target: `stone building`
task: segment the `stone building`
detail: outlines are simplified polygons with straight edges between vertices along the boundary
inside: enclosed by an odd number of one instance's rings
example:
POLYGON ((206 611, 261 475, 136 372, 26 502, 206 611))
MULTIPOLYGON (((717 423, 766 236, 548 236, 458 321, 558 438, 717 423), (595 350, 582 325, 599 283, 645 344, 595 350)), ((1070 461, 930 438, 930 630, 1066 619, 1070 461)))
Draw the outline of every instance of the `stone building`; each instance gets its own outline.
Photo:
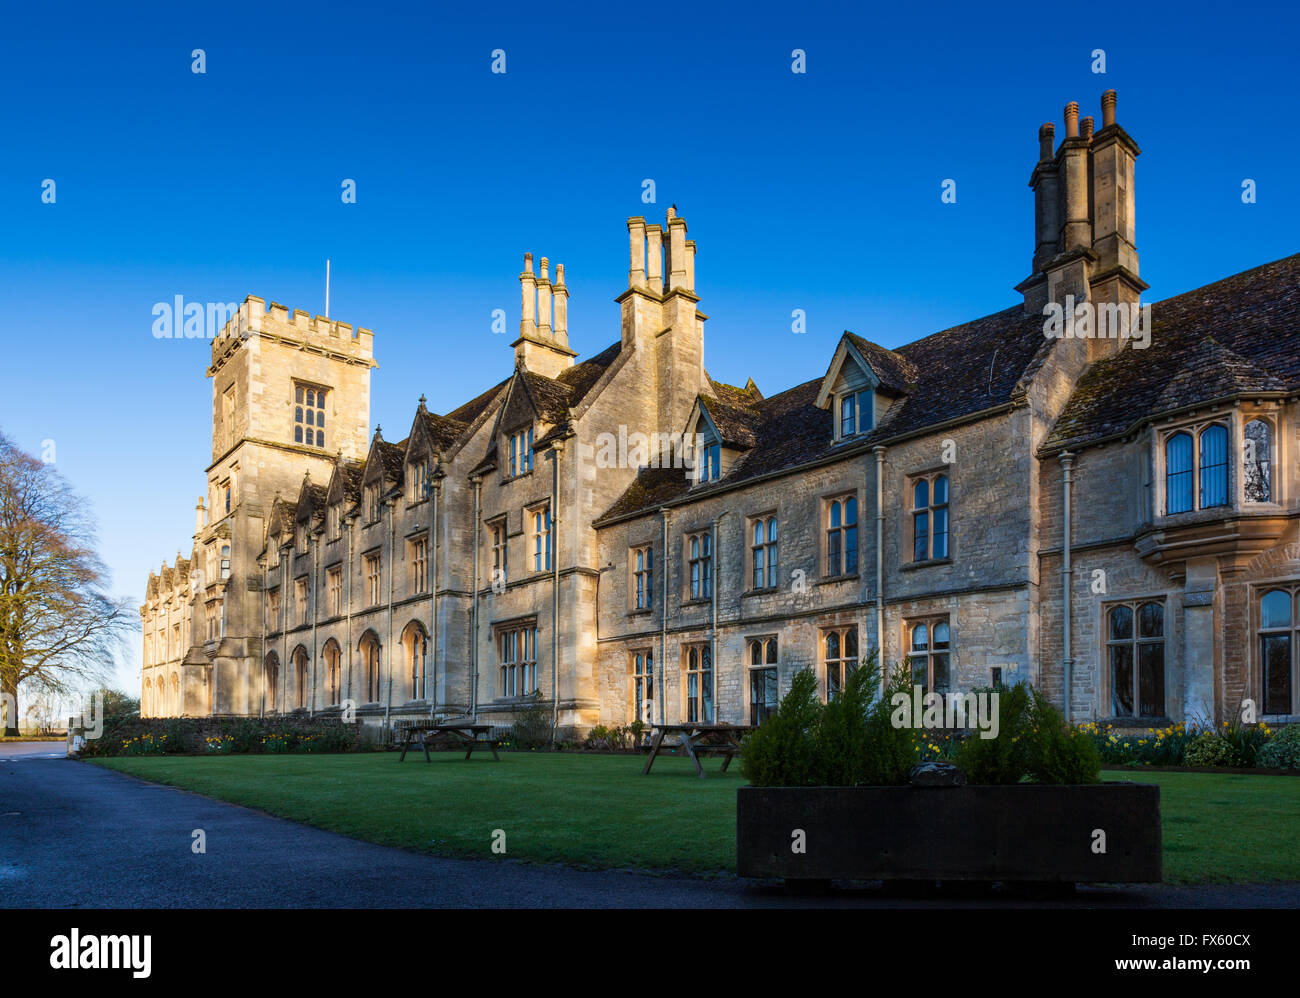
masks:
POLYGON ((1025 680, 1040 686, 1074 718, 1136 723, 1221 718, 1249 699, 1262 717, 1295 718, 1300 631, 1300 484, 1294 452, 1300 441, 1299 255, 1141 309, 1134 203, 1135 140, 1115 122, 1115 92, 1102 95, 1102 128, 1067 105, 1063 141, 1043 124, 1030 182, 1036 200, 1031 271, 1012 307, 891 350, 847 331, 835 346, 824 377, 773 394, 714 381, 706 370, 693 241, 671 209, 664 226, 630 218, 628 277, 616 340, 584 361, 569 346, 564 268, 526 254, 513 370, 500 382, 443 416, 420 404, 399 443, 368 432, 372 333, 249 297, 212 347, 214 445, 191 554, 151 576, 144 608, 144 706, 148 715, 328 712, 352 703, 364 723, 453 711, 506 726, 535 689, 564 732, 632 721, 761 721, 801 668, 814 669, 826 697, 876 647, 887 665, 910 659, 918 682, 934 692, 1025 680))

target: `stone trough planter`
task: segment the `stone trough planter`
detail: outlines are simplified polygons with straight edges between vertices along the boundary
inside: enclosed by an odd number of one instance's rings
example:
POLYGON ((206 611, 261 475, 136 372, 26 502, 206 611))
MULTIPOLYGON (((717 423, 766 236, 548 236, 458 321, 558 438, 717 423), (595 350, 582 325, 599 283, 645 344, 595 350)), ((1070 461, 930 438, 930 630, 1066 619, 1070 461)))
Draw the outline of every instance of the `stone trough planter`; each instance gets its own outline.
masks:
POLYGON ((1118 782, 1091 785, 1057 786, 1026 784, 1005 786, 795 787, 742 787, 737 792, 737 872, 741 877, 822 880, 829 879, 1079 883, 1094 882, 1135 883, 1162 880, 1162 849, 1159 786, 1118 782))

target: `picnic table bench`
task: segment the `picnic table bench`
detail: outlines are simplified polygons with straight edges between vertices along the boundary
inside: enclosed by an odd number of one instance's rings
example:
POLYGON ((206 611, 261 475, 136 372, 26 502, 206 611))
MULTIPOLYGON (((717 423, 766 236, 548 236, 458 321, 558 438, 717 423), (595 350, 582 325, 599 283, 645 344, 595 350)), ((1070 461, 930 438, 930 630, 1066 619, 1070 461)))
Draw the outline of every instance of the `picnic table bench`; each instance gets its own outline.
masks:
POLYGON ((643 770, 643 776, 649 773, 660 750, 681 748, 693 763, 700 778, 704 778, 705 774, 699 758, 707 755, 723 757, 722 772, 726 771, 733 757, 740 753, 742 737, 752 729, 752 725, 743 725, 704 723, 654 725, 654 734, 651 740, 648 759, 643 770), (678 743, 665 746, 665 738, 670 735, 677 735, 678 743))
POLYGON ((402 749, 399 762, 403 761, 413 741, 417 742, 424 752, 426 762, 430 762, 429 749, 431 741, 435 748, 446 747, 458 750, 463 747, 466 751, 465 759, 469 761, 474 750, 487 748, 491 751, 494 761, 500 761, 497 752, 498 739, 492 736, 492 726, 485 724, 429 722, 416 722, 403 725, 402 749))

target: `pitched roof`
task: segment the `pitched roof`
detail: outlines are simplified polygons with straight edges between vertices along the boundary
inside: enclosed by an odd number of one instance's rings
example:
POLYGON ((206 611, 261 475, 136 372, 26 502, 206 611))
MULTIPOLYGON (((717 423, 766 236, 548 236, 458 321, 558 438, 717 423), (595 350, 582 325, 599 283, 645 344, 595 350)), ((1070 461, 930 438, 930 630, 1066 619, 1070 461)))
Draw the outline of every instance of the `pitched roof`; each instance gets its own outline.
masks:
POLYGON ((1244 272, 1153 305, 1149 347, 1140 350, 1130 346, 1092 365, 1081 377, 1041 451, 1050 452, 1078 446, 1128 432, 1149 417, 1240 394, 1300 390, 1300 258, 1298 254, 1244 272))
POLYGON ((685 469, 644 469, 626 492, 599 518, 599 522, 649 509, 691 495, 707 495, 768 474, 782 472, 844 453, 855 453, 879 443, 1011 402, 1023 393, 1022 382, 1045 346, 1041 316, 1025 316, 1022 304, 946 330, 891 351, 854 336, 853 343, 870 362, 883 383, 900 393, 872 431, 844 441, 834 441, 832 413, 815 406, 824 379, 818 378, 767 398, 750 391, 743 401, 734 393, 747 390, 731 389, 724 397, 703 397, 704 404, 723 436, 744 450, 720 481, 691 487, 685 469))

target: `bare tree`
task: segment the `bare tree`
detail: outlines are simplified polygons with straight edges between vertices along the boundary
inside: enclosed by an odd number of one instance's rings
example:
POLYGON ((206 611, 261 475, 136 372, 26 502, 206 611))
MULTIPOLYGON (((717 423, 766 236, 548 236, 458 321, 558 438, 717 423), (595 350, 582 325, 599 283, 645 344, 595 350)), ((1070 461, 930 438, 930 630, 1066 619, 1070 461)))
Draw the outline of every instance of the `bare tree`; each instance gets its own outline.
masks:
POLYGON ((113 655, 128 632, 138 626, 125 600, 107 594, 108 574, 96 551, 95 527, 87 504, 51 466, 43 463, 0 434, 0 692, 8 702, 5 734, 17 735, 19 685, 27 680, 58 696, 91 682, 104 680, 111 670, 113 655))

